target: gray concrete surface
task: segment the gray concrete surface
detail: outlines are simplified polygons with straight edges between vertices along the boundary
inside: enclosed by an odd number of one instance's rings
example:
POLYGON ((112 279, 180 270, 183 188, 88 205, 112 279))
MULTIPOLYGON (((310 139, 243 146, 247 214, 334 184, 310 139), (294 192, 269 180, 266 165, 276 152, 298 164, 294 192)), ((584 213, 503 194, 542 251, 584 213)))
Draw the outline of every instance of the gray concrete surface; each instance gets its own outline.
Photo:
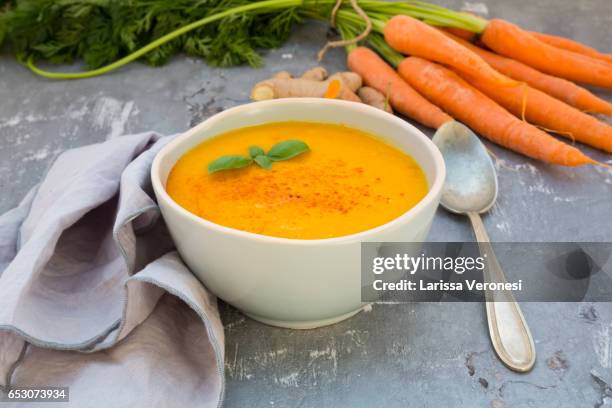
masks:
MULTIPOLYGON (((612 308, 610 304, 530 303, 522 306, 537 345, 538 361, 534 371, 525 375, 511 373, 497 360, 490 347, 483 307, 479 304, 415 304, 375 305, 372 310, 334 326, 310 331, 292 331, 268 327, 251 320, 229 306, 221 307, 227 331, 227 407, 544 407, 567 408, 612 406, 612 308)), ((250 85, 277 70, 297 71, 315 64, 315 53, 325 40, 325 26, 310 23, 298 29, 284 48, 267 53, 265 69, 214 69, 197 60, 179 56, 162 68, 150 68, 137 63, 112 74, 98 78, 73 82, 51 81, 34 76, 5 54, 0 62, 0 213, 14 206, 45 171, 57 154, 65 149, 151 129, 168 134, 181 132, 221 109, 247 102, 250 85)), ((485 220, 493 241, 612 241, 612 171, 598 168, 566 169, 543 165, 487 144, 499 158, 500 194, 498 203, 485 220)), ((531 29, 570 36, 612 53, 610 37, 612 22, 611 0, 565 0, 464 2, 447 0, 438 3, 505 18, 531 29)), ((430 237, 434 240, 470 240, 473 236, 465 219, 438 212, 430 237)), ((344 69, 343 51, 330 51, 324 65, 330 70, 344 69)), ((599 160, 611 162, 609 156, 586 148, 582 149, 599 160)), ((612 93, 599 93, 610 99, 612 93)))

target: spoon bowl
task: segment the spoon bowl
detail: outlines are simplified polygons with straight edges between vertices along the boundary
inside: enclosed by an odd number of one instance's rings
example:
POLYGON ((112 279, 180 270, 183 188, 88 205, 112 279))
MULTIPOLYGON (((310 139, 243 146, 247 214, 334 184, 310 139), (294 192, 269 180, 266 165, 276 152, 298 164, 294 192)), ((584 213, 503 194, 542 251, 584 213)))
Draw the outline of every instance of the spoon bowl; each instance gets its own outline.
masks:
POLYGON ((467 126, 455 121, 449 121, 439 128, 433 137, 433 141, 441 151, 447 167, 447 176, 442 194, 441 205, 452 213, 464 214, 471 212, 483 213, 489 210, 495 203, 498 192, 498 184, 494 165, 485 147, 474 133, 467 126))

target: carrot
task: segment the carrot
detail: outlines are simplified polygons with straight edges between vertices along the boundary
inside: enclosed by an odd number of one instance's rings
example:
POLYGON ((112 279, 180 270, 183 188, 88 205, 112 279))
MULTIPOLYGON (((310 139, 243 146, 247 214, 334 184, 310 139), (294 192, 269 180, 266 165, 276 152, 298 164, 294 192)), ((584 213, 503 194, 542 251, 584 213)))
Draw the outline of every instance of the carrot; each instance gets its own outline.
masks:
POLYGON ((373 51, 365 47, 359 47, 348 53, 347 62, 350 69, 363 77, 365 84, 377 90, 389 98, 390 105, 397 111, 410 118, 428 127, 436 128, 453 119, 439 108, 431 103, 412 88, 399 76, 395 70, 373 51))
POLYGON ((584 113, 545 93, 527 86, 507 88, 502 89, 482 79, 460 74, 469 83, 521 119, 523 115, 528 122, 536 124, 552 130, 563 136, 589 145, 612 154, 612 128, 606 124, 589 115, 584 113))
POLYGON ((541 41, 554 47, 563 49, 605 61, 612 64, 612 55, 599 52, 598 50, 574 40, 573 40, 559 36, 536 32, 530 32, 533 35, 541 41))
POLYGON ((384 38, 390 46, 401 53, 408 54, 444 64, 471 75, 486 76, 493 82, 501 86, 517 86, 517 82, 498 73, 476 54, 457 43, 435 28, 409 16, 397 15, 390 19, 384 29, 384 38))
POLYGON ((454 36, 470 42, 474 40, 476 36, 476 33, 464 29, 452 27, 441 27, 440 29, 443 31, 453 35, 454 36))
POLYGON ((531 86, 583 111, 603 114, 612 116, 612 104, 609 102, 598 97, 586 89, 577 85, 570 81, 542 73, 531 67, 515 60, 501 56, 483 49, 473 44, 456 37, 450 36, 477 54, 482 58, 492 67, 501 73, 519 81, 527 83, 531 86))
POLYGON ((569 51, 554 47, 541 41, 530 33, 511 23, 500 19, 490 20, 481 37, 481 41, 489 48, 500 54, 520 61, 546 73, 564 78, 597 86, 612 88, 612 66, 603 61, 569 51))
POLYGON ((452 71, 432 62, 414 57, 410 57, 401 62, 398 69, 401 76, 428 99, 493 142, 525 155, 548 163, 569 166, 575 166, 587 164, 595 164, 596 162, 583 154, 577 149, 562 142, 533 126, 517 118, 486 96, 471 86, 452 71))

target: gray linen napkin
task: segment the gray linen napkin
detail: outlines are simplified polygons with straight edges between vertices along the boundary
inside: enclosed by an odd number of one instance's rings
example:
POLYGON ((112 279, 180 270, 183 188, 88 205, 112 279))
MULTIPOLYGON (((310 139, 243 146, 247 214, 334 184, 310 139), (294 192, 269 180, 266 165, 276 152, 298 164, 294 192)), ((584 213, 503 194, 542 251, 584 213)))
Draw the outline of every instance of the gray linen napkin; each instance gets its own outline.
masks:
POLYGON ((0 394, 9 387, 65 386, 70 388, 70 402, 53 406, 90 407, 154 407, 179 406, 218 407, 223 399, 224 337, 216 300, 187 269, 176 252, 153 197, 149 172, 154 155, 170 139, 150 132, 113 139, 104 143, 69 150, 59 156, 41 183, 27 194, 18 207, 0 216, 0 388, 0 394))

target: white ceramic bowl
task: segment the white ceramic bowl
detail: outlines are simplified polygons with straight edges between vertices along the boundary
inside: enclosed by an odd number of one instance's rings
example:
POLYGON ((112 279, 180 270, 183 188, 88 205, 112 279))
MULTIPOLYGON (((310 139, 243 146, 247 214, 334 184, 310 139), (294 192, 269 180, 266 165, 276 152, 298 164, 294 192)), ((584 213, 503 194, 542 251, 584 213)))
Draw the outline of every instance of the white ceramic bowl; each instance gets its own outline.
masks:
POLYGON ((186 263, 210 291, 255 319, 271 325, 292 328, 312 328, 334 323, 349 317, 361 310, 365 305, 361 300, 360 243, 366 241, 375 242, 424 241, 437 208, 445 175, 445 168, 442 156, 430 139, 409 123, 392 115, 364 104, 325 99, 295 98, 252 103, 236 107, 215 115, 167 144, 157 155, 152 166, 152 183, 162 213, 179 252, 186 263), (179 158, 190 149, 205 140, 234 129, 260 124, 290 120, 342 124, 372 133, 411 155, 423 169, 429 184, 429 192, 417 205, 393 221, 370 230, 342 237, 314 240, 297 240, 260 235, 219 225, 201 218, 187 211, 172 200, 165 190, 167 176, 179 158))

